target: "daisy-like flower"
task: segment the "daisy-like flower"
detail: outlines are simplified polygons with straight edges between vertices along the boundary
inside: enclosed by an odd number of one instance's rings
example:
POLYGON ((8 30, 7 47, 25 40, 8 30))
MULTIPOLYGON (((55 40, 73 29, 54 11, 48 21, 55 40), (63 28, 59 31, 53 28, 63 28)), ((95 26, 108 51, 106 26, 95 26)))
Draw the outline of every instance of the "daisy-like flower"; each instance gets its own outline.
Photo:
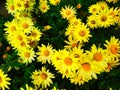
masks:
POLYGON ((81 43, 86 42, 88 42, 89 38, 93 36, 90 34, 90 32, 89 28, 88 28, 84 25, 80 25, 76 27, 73 33, 73 37, 81 43))
POLYGON ((0 70, 0 90, 5 90, 5 88, 9 89, 8 85, 10 85, 10 82, 8 81, 12 80, 8 77, 7 78, 8 75, 3 73, 5 72, 1 69, 0 70))
POLYGON ((52 80, 52 79, 56 77, 53 76, 55 75, 50 72, 49 72, 48 68, 47 71, 45 67, 42 67, 42 69, 37 71, 36 69, 34 73, 33 71, 32 77, 33 81, 31 82, 36 86, 41 87, 43 89, 47 88, 47 86, 51 86, 49 85, 53 83, 52 80))
POLYGON ((74 26, 69 24, 67 28, 66 27, 65 35, 68 36, 68 35, 72 36, 75 29, 75 27, 74 26))
POLYGON ((90 60, 91 60, 94 67, 94 69, 95 73, 99 74, 104 71, 105 71, 105 69, 107 66, 107 62, 111 59, 104 49, 103 49, 99 47, 97 48, 95 44, 94 43, 92 47, 91 45, 91 50, 90 51, 86 51, 87 54, 90 60))
POLYGON ((68 38, 68 39, 69 40, 64 42, 68 45, 63 46, 66 48, 71 48, 78 47, 80 45, 78 41, 76 40, 70 35, 68 38))
POLYGON ((107 65, 108 65, 105 69, 106 72, 110 72, 110 70, 111 70, 115 67, 119 65, 120 65, 119 59, 114 59, 110 58, 112 59, 108 61, 107 65))
POLYGON ((79 19, 75 17, 71 18, 73 19, 69 19, 69 24, 73 26, 79 25, 83 24, 81 19, 79 17, 79 19))
POLYGON ((73 9, 73 7, 68 5, 67 7, 66 5, 64 9, 63 6, 61 10, 60 11, 61 16, 62 14, 62 18, 67 19, 67 20, 71 18, 75 17, 76 11, 74 7, 73 9))
POLYGON ((88 10, 89 10, 89 13, 93 14, 97 14, 99 12, 100 8, 100 6, 98 4, 94 4, 90 6, 88 10))
POLYGON ((114 21, 113 17, 109 15, 109 11, 106 9, 101 11, 100 11, 96 17, 96 23, 97 23, 99 27, 105 27, 106 28, 110 26, 110 25, 114 25, 114 21))
POLYGON ((20 29, 21 30, 25 33, 27 34, 31 32, 33 25, 32 19, 28 17, 22 17, 19 19, 19 23, 20 29))
POLYGON ((49 0, 50 4, 55 5, 55 6, 59 4, 61 0, 49 0))
POLYGON ((42 46, 40 47, 38 47, 38 52, 36 52, 36 55, 38 55, 37 60, 38 62, 42 62, 42 64, 44 64, 48 62, 49 63, 51 63, 52 53, 53 55, 54 50, 52 46, 48 44, 47 46, 42 44, 42 46))
POLYGON ((96 21, 96 17, 98 16, 95 15, 91 15, 87 17, 87 26, 93 29, 98 27, 98 25, 96 21))
POLYGON ((10 34, 8 33, 12 33, 16 31, 18 27, 18 23, 16 19, 11 20, 13 21, 8 21, 4 23, 6 24, 3 24, 7 27, 3 30, 5 30, 5 33, 10 34))
POLYGON ((15 6, 15 2, 16 4, 15 0, 6 0, 6 8, 8 11, 8 13, 12 13, 10 14, 15 15, 13 14, 17 12, 17 10, 15 6))
POLYGON ((24 49, 18 52, 19 57, 20 55, 19 59, 20 59, 22 63, 26 63, 27 66, 28 64, 29 63, 33 63, 31 62, 35 60, 34 57, 36 57, 35 53, 33 49, 26 49, 28 48, 24 49))
POLYGON ((35 90, 31 87, 27 85, 29 84, 26 84, 26 89, 25 89, 21 87, 20 90, 35 90))
POLYGON ((37 28, 33 27, 31 31, 29 37, 32 39, 30 40, 34 40, 39 41, 42 34, 42 32, 37 28))
POLYGON ((50 9, 48 4, 46 3, 40 3, 38 8, 39 8, 42 13, 45 13, 50 9))
POLYGON ((106 40, 106 45, 105 43, 106 51, 112 58, 118 58, 120 55, 120 43, 119 39, 115 38, 115 36, 112 36, 110 39, 110 41, 106 40))
POLYGON ((100 11, 104 10, 106 10, 104 9, 109 10, 108 4, 104 1, 100 1, 95 4, 99 5, 97 6, 100 7, 100 11))
POLYGON ((78 69, 78 62, 77 64, 78 59, 77 58, 73 58, 75 57, 71 54, 72 51, 64 49, 59 52, 61 53, 57 52, 60 54, 57 54, 61 56, 56 56, 58 57, 58 59, 56 58, 57 60, 56 61, 60 62, 58 63, 53 63, 58 65, 54 65, 56 66, 56 69, 58 69, 60 73, 64 74, 69 73, 76 72, 74 71, 78 69), (59 58, 60 57, 60 60, 59 58))

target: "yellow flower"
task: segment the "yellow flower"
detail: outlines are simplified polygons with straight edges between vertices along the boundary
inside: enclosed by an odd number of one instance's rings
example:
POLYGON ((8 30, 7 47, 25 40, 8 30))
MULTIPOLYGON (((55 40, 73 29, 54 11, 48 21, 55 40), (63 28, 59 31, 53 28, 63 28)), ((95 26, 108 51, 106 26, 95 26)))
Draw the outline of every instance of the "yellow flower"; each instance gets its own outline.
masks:
POLYGON ((98 17, 94 14, 95 15, 91 15, 87 17, 87 26, 93 29, 98 27, 98 25, 96 21, 96 17, 98 17))
POLYGON ((20 57, 20 59, 22 63, 26 63, 26 65, 29 63, 33 63, 31 62, 35 60, 34 57, 36 57, 35 53, 33 49, 26 49, 28 48, 24 49, 18 52, 18 54, 20 57))
POLYGON ((107 66, 108 61, 111 59, 104 49, 103 49, 99 47, 97 48, 95 44, 94 43, 91 47, 91 50, 90 51, 86 51, 86 53, 87 53, 89 58, 92 62, 93 66, 94 64, 94 69, 95 73, 101 74, 100 73, 104 71, 105 71, 105 69, 107 66))
POLYGON ((59 4, 61 0, 49 0, 50 2, 50 4, 55 5, 55 6, 59 4))
POLYGON ((84 25, 79 25, 78 27, 77 25, 73 33, 73 37, 81 43, 86 42, 88 42, 89 38, 93 36, 90 34, 90 32, 89 28, 88 28, 84 25))
POLYGON ((100 6, 98 4, 94 4, 92 5, 88 8, 89 12, 89 13, 93 14, 97 14, 100 10, 100 6))
POLYGON ((51 63, 52 53, 53 55, 54 50, 53 50, 51 45, 47 44, 49 45, 46 46, 42 44, 42 46, 40 47, 38 47, 38 52, 36 52, 36 55, 38 55, 37 60, 38 62, 42 62, 42 64, 44 64, 48 62, 49 63, 51 63))
POLYGON ((67 7, 66 5, 64 9, 63 6, 61 10, 60 11, 61 16, 62 14, 62 18, 67 19, 67 20, 71 18, 75 17, 76 11, 74 7, 73 9, 73 7, 68 5, 67 7))
POLYGON ((106 28, 110 26, 110 25, 114 25, 114 21, 113 17, 109 15, 109 11, 106 9, 101 11, 100 11, 96 17, 96 23, 97 23, 99 27, 105 27, 106 28))
POLYGON ((115 36, 112 36, 110 39, 110 41, 106 40, 106 44, 105 45, 107 53, 113 58, 118 58, 120 55, 120 43, 119 39, 116 39, 115 36))
POLYGON ((42 88, 43 89, 47 88, 47 86, 51 86, 49 85, 53 83, 51 79, 56 78, 53 76, 55 75, 48 71, 50 70, 46 70, 45 66, 44 68, 43 66, 42 69, 37 71, 36 69, 34 73, 33 71, 32 77, 33 81, 31 82, 35 85, 37 85, 37 86, 42 88))
POLYGON ((8 81, 12 80, 8 77, 7 78, 8 75, 3 73, 5 72, 1 70, 3 69, 0 69, 0 90, 5 90, 5 88, 9 89, 8 85, 10 85, 10 82, 8 81))
POLYGON ((50 9, 48 4, 44 3, 40 3, 38 8, 39 8, 42 13, 45 13, 50 9))

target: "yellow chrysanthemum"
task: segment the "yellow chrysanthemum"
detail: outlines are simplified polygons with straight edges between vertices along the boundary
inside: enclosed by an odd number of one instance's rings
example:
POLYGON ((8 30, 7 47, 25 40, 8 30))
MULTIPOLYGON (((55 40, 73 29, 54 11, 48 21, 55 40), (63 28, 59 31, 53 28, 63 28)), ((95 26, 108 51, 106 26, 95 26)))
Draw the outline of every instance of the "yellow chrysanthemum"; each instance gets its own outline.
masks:
POLYGON ((19 20, 19 24, 18 25, 20 26, 19 30, 21 30, 25 33, 27 34, 30 33, 33 27, 33 23, 31 18, 27 17, 21 17, 19 20))
POLYGON ((74 57, 71 53, 72 52, 65 49, 64 49, 60 51, 59 50, 58 55, 59 55, 61 56, 56 56, 56 59, 58 59, 53 61, 57 61, 53 63, 58 65, 54 65, 56 66, 56 69, 58 69, 60 73, 64 74, 68 73, 75 72, 75 69, 76 71, 78 67, 77 60, 79 59, 75 58, 74 57), (59 57, 60 57, 60 58, 59 59, 59 57), (58 62, 59 62, 59 63, 58 64, 58 62))
POLYGON ((38 62, 42 62, 42 64, 44 64, 48 62, 49 63, 51 63, 52 53, 53 55, 54 50, 53 50, 51 45, 47 44, 49 45, 46 46, 42 44, 42 46, 40 47, 38 47, 38 52, 36 52, 36 55, 38 55, 37 60, 38 62))
POLYGON ((6 0, 6 9, 9 11, 7 12, 12 14, 13 16, 15 12, 16 14, 17 10, 15 6, 15 0, 6 0))
POLYGON ((48 69, 47 71, 45 67, 42 67, 42 69, 37 71, 36 69, 34 73, 33 71, 32 77, 33 81, 31 82, 36 86, 41 87, 43 89, 47 88, 47 86, 51 86, 49 85, 53 83, 51 79, 56 78, 53 76, 55 75, 50 72, 49 71, 48 69))
POLYGON ((82 80, 86 82, 87 82, 93 78, 97 79, 97 75, 96 74, 94 65, 92 61, 93 60, 89 60, 91 59, 87 57, 90 57, 86 54, 85 54, 80 57, 80 61, 79 62, 80 66, 77 72, 79 77, 81 77, 82 80))
POLYGON ((74 26, 69 24, 67 28, 66 29, 65 34, 66 36, 71 35, 72 35, 75 29, 75 27, 74 26))
POLYGON ((91 15, 87 17, 87 26, 93 29, 98 27, 98 25, 96 21, 96 17, 98 16, 95 15, 91 15))
POLYGON ((104 9, 109 10, 108 4, 104 1, 100 1, 95 4, 99 5, 97 6, 100 7, 100 11, 104 10, 106 10, 104 9))
POLYGON ((65 6, 65 8, 62 7, 61 11, 60 9, 60 13, 62 16, 62 18, 67 19, 67 20, 71 18, 75 17, 76 12, 75 8, 74 8, 71 6, 65 6))
POLYGON ((69 25, 70 25, 74 26, 83 24, 81 19, 79 17, 79 19, 75 17, 74 17, 70 19, 69 20, 69 25))
POLYGON ((113 17, 109 15, 109 11, 106 9, 104 10, 101 11, 101 13, 100 11, 98 15, 96 15, 96 23, 97 23, 99 27, 105 27, 106 28, 110 26, 110 25, 114 25, 114 21, 113 17))
POLYGON ((76 40, 70 35, 68 38, 68 41, 65 40, 65 43, 68 44, 63 47, 67 48, 72 48, 80 46, 79 42, 76 40))
POLYGON ((50 9, 48 4, 44 3, 40 3, 38 8, 39 8, 42 13, 45 13, 50 9))
POLYGON ((21 87, 20 90, 35 90, 31 87, 27 85, 29 84, 26 84, 26 89, 25 89, 21 87))
POLYGON ((42 32, 37 28, 33 27, 31 31, 29 37, 32 39, 30 40, 34 40, 39 41, 42 34, 42 32))
POLYGON ((97 48, 95 44, 94 43, 92 47, 91 45, 91 50, 90 51, 86 51, 86 53, 87 53, 89 58, 92 62, 93 66, 94 64, 94 69, 95 73, 101 74, 100 73, 104 71, 105 71, 105 69, 107 66, 107 62, 111 59, 104 49, 103 49, 99 47, 97 48))
POLYGON ((50 4, 55 5, 55 6, 59 4, 61 0, 49 0, 50 4))
POLYGON ((76 27, 73 33, 73 37, 81 43, 86 42, 88 42, 89 38, 93 36, 90 34, 90 32, 89 28, 88 28, 84 25, 80 25, 76 27))
POLYGON ((119 65, 120 65, 120 60, 118 59, 114 59, 110 58, 112 59, 108 61, 107 65, 108 65, 105 69, 106 72, 110 72, 110 70, 111 70, 115 67, 119 65))
POLYGON ((5 72, 1 70, 3 69, 0 69, 0 90, 5 90, 5 88, 9 89, 8 85, 10 85, 10 82, 8 81, 12 80, 8 77, 7 78, 8 75, 3 73, 5 72))
POLYGON ((97 14, 100 10, 100 6, 98 4, 94 4, 90 6, 88 10, 89 10, 89 13, 93 14, 97 14))
POLYGON ((26 63, 26 65, 29 63, 33 63, 31 62, 35 60, 34 57, 36 57, 35 53, 33 49, 24 49, 20 51, 19 50, 18 54, 20 57, 20 59, 22 63, 26 63))
POLYGON ((4 22, 6 23, 4 25, 7 27, 3 30, 5 30, 5 34, 6 32, 7 34, 15 32, 18 28, 18 23, 16 19, 14 19, 11 21, 4 22))
POLYGON ((119 39, 116 39, 115 36, 112 36, 110 39, 110 41, 106 40, 106 44, 105 45, 107 53, 113 58, 117 58, 120 57, 120 43, 119 39))

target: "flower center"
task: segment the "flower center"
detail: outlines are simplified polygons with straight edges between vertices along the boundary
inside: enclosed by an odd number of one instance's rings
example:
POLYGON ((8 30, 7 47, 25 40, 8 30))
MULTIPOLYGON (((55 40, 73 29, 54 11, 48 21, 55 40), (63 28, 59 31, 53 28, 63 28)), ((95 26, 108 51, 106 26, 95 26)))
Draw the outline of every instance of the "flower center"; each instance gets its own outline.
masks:
POLYGON ((0 83, 2 83, 2 79, 0 75, 0 83))
POLYGON ((44 50, 43 54, 47 57, 50 53, 49 50, 44 50))
POLYGON ((20 35, 19 36, 18 34, 17 39, 21 41, 23 40, 23 37, 20 35))
POLYGON ((107 20, 107 16, 103 15, 101 18, 101 21, 104 22, 107 20))
POLYGON ((77 43, 72 43, 71 47, 73 48, 77 46, 77 43))
POLYGON ((46 6, 43 6, 42 9, 45 10, 46 10, 46 6))
POLYGON ((97 11, 96 8, 93 8, 92 11, 95 12, 97 11))
POLYGON ((87 71, 91 70, 91 65, 88 63, 84 63, 83 62, 82 67, 85 71, 87 71))
POLYGON ((80 30, 79 33, 80 36, 84 37, 86 34, 87 33, 83 30, 80 30))
POLYGON ((12 4, 10 7, 11 10, 14 10, 14 6, 12 4))
POLYGON ((22 26, 25 30, 26 29, 28 28, 28 24, 27 23, 23 23, 22 26))
POLYGON ((29 58, 30 57, 30 53, 29 52, 25 52, 25 54, 24 54, 26 58, 29 58))
POLYGON ((37 35, 37 33, 35 32, 31 32, 31 35, 34 37, 38 36, 37 35))
POLYGON ((69 11, 68 9, 66 12, 66 15, 68 15, 68 17, 71 13, 70 9, 69 11))
POLYGON ((118 52, 118 50, 117 45, 111 45, 110 50, 112 54, 117 54, 118 52))
POLYGON ((29 6, 30 5, 26 3, 25 5, 24 3, 25 8, 28 8, 29 6))
POLYGON ((21 7, 21 3, 17 3, 17 6, 20 7, 21 7))
POLYGON ((46 73, 41 73, 40 75, 41 79, 46 80, 48 76, 47 75, 46 73))
POLYGON ((92 20, 91 22, 92 24, 96 24, 95 20, 92 20))
POLYGON ((64 63, 69 66, 70 65, 71 65, 73 61, 72 60, 71 58, 67 57, 64 59, 64 63))
POLYGON ((96 53, 93 55, 93 59, 98 62, 102 60, 103 57, 101 53, 96 53))
POLYGON ((26 46, 25 42, 21 42, 20 45, 24 47, 26 46))
POLYGON ((13 32, 16 28, 15 26, 11 26, 10 28, 13 32))

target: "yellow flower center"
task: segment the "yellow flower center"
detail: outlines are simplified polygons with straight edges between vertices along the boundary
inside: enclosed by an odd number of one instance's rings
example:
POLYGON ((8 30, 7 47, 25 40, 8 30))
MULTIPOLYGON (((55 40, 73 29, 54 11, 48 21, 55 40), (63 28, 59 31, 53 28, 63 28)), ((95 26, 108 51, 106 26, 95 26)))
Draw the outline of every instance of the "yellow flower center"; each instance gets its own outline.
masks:
POLYGON ((11 10, 14 10, 14 6, 12 4, 10 7, 11 10))
POLYGON ((77 43, 72 43, 71 47, 73 48, 77 46, 77 43))
POLYGON ((40 75, 41 79, 46 80, 48 76, 47 75, 46 73, 41 73, 40 75))
POLYGON ((43 54, 45 54, 43 55, 47 57, 50 53, 49 50, 44 50, 43 54))
POLYGON ((104 22, 107 20, 107 16, 103 15, 101 18, 101 21, 104 22))
POLYGON ((92 20, 91 22, 92 24, 96 24, 95 20, 92 20))
POLYGON ((37 35, 37 33, 35 32, 31 32, 31 35, 34 37, 38 36, 37 35))
POLYGON ((71 13, 71 11, 69 10, 68 11, 67 9, 66 14, 68 17, 71 13))
POLYGON ((24 56, 27 58, 31 57, 30 56, 30 53, 29 52, 25 52, 24 56))
POLYGON ((64 63, 67 65, 71 65, 73 62, 71 58, 67 57, 64 59, 64 63))
POLYGON ((88 63, 84 63, 83 62, 82 67, 85 71, 87 71, 91 70, 91 65, 88 63))
POLYGON ((16 28, 15 26, 11 26, 10 28, 13 32, 16 28))
POLYGON ((2 79, 0 75, 0 83, 2 83, 2 79))
POLYGON ((19 36, 18 34, 17 39, 21 41, 23 40, 23 37, 20 35, 19 36))
POLYGON ((96 8, 93 8, 92 11, 95 12, 97 11, 96 8))
POLYGON ((25 42, 21 42, 20 45, 24 47, 26 46, 25 42))
POLYGON ((117 45, 111 45, 110 50, 112 54, 117 54, 118 52, 118 50, 117 45))
POLYGON ((29 6, 30 5, 26 3, 25 5, 24 3, 25 8, 28 8, 29 6))
POLYGON ((27 23, 23 23, 22 26, 25 30, 26 29, 28 28, 28 24, 27 23))
POLYGON ((102 60, 103 57, 101 53, 96 53, 93 55, 93 59, 98 62, 102 60))
POLYGON ((17 3, 17 6, 20 7, 21 7, 21 3, 17 3))
POLYGON ((80 36, 84 37, 86 34, 87 33, 83 30, 80 30, 79 33, 80 36))
POLYGON ((46 10, 46 6, 43 6, 42 9, 45 10, 46 10))

